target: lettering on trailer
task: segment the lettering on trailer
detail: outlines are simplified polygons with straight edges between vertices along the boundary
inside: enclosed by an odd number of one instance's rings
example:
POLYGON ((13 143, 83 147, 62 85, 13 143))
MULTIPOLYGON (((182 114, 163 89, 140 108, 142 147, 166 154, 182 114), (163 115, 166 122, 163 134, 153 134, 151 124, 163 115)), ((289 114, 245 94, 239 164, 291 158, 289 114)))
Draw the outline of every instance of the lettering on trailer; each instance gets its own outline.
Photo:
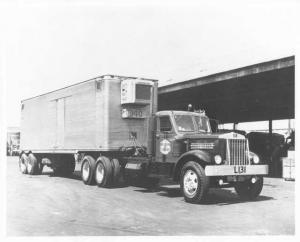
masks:
POLYGON ((141 119, 145 118, 144 113, 142 109, 132 108, 123 108, 122 111, 122 118, 132 118, 141 119))

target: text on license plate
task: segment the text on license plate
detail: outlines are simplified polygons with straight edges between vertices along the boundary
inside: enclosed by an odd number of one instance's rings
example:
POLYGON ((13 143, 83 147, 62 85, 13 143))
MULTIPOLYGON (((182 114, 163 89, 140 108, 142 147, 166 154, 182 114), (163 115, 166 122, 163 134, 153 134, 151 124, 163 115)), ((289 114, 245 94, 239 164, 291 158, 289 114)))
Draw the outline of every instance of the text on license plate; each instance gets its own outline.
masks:
POLYGON ((241 174, 246 173, 246 166, 234 166, 234 173, 237 174, 241 174))

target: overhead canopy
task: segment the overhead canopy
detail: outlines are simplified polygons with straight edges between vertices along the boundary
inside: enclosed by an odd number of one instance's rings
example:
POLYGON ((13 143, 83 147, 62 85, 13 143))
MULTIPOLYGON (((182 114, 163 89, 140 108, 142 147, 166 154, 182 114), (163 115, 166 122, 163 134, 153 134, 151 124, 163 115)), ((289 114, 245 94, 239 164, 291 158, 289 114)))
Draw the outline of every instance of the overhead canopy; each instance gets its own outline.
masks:
POLYGON ((159 89, 159 110, 187 110, 188 104, 192 104, 195 109, 204 109, 209 117, 217 119, 222 123, 232 123, 280 119, 293 119, 294 115, 295 103, 294 99, 295 59, 293 55, 285 58, 274 60, 223 72, 161 87, 159 89))

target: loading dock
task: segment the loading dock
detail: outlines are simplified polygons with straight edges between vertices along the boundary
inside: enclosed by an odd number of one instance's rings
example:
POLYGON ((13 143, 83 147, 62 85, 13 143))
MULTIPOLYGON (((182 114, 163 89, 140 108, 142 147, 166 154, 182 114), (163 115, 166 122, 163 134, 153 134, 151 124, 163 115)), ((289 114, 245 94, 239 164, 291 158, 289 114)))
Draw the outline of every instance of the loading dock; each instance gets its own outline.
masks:
POLYGON ((159 110, 173 109, 182 110, 186 109, 188 104, 192 104, 197 109, 205 109, 209 117, 218 119, 222 123, 233 123, 255 121, 282 119, 293 119, 295 106, 294 101, 295 57, 291 56, 285 58, 274 60, 219 73, 165 86, 159 87, 159 110))
POLYGON ((158 110, 185 110, 190 103, 197 110, 204 109, 209 117, 219 120, 222 123, 233 123, 235 128, 237 123, 243 122, 260 121, 268 120, 269 124, 269 142, 272 146, 273 120, 282 119, 295 119, 295 56, 290 56, 284 58, 273 60, 223 72, 214 74, 159 87, 158 110))

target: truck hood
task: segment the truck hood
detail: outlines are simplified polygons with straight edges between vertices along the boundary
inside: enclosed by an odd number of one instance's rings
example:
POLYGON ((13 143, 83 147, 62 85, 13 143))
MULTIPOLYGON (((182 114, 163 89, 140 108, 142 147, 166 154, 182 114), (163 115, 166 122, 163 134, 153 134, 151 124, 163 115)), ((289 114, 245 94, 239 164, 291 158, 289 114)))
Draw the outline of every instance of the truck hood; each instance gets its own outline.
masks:
POLYGON ((246 139, 245 136, 234 132, 230 132, 232 133, 194 133, 178 134, 176 137, 176 139, 246 139))

